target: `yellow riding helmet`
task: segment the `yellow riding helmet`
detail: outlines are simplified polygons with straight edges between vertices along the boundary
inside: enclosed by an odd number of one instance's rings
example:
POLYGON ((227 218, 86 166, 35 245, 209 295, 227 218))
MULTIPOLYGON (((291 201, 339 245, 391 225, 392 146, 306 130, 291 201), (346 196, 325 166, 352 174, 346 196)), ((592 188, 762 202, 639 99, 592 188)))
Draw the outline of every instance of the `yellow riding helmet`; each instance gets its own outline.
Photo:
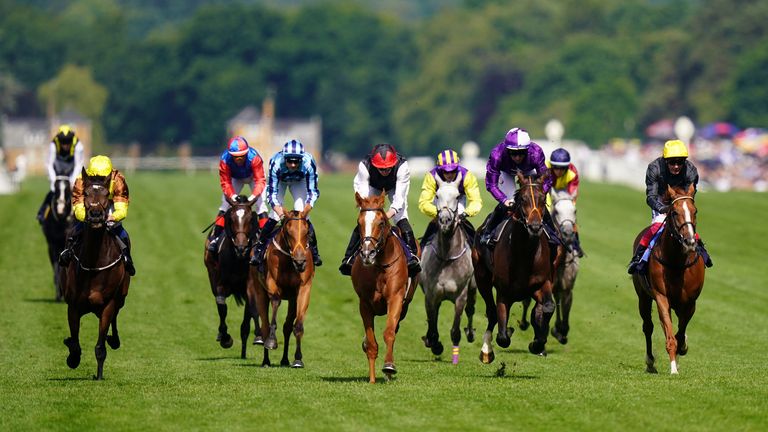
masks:
POLYGON ((105 177, 110 175, 112 171, 112 163, 108 156, 99 155, 91 158, 88 165, 86 169, 86 174, 89 176, 100 176, 105 177))
POLYGON ((682 141, 678 140, 670 140, 664 143, 663 157, 664 159, 675 158, 686 158, 689 156, 687 147, 682 141))
POLYGON ((457 169, 459 165, 459 155, 454 151, 449 149, 443 151, 438 155, 437 160, 437 166, 439 170, 445 171, 449 172, 457 169))

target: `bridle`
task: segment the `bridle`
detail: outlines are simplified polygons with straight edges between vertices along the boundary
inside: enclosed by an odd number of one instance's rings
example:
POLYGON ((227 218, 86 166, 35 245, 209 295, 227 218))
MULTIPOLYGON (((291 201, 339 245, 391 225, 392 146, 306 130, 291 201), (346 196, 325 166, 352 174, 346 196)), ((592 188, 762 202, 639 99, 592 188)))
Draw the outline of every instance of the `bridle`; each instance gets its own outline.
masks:
POLYGON ((310 249, 308 245, 303 245, 300 241, 295 244, 291 244, 291 237, 286 234, 287 221, 303 221, 308 225, 308 219, 304 217, 285 216, 282 220, 279 236, 282 242, 277 241, 277 236, 272 239, 272 243, 279 252, 289 257, 294 263, 295 261, 294 254, 299 247, 302 247, 306 250, 310 249), (285 248, 281 246, 281 242, 285 244, 285 248))
POLYGON ((532 208, 528 211, 528 215, 524 214, 522 203, 517 203, 515 204, 519 213, 519 218, 516 220, 520 223, 527 229, 529 228, 528 219, 532 217, 537 212, 543 221, 544 216, 543 211, 537 205, 536 200, 536 196, 534 190, 534 186, 541 186, 541 184, 532 182, 525 185, 528 190, 526 191, 520 190, 519 194, 525 193, 529 193, 532 205, 532 208))
MULTIPOLYGON (((65 208, 64 214, 65 212, 64 220, 68 219, 71 212, 71 200, 72 199, 68 200, 66 194, 68 188, 70 188, 69 177, 67 176, 56 176, 55 181, 55 188, 59 189, 59 196, 54 195, 51 200, 50 205, 52 210, 53 210, 55 204, 56 206, 60 205, 59 201, 62 200, 65 202, 62 204, 65 208), (67 186, 58 186, 63 183, 67 186), (69 211, 65 211, 67 207, 69 207, 69 211)), ((53 219, 57 222, 61 222, 57 211, 51 211, 53 219)))
MULTIPOLYGON (((86 221, 90 224, 99 223, 103 223, 106 221, 109 204, 109 199, 105 199, 106 204, 99 201, 94 203, 95 202, 89 202, 86 211, 86 221), (89 216, 91 212, 94 207, 101 211, 103 216, 102 216, 104 220, 96 220, 89 216)), ((104 186, 97 184, 89 184, 84 190, 92 189, 95 191, 100 191, 107 188, 104 186)))
MULTIPOLYGON (((389 236, 392 232, 392 226, 386 222, 386 228, 382 230, 382 231, 378 238, 371 236, 362 236, 360 243, 358 246, 358 252, 360 252, 363 244, 367 241, 370 241, 374 243, 374 247, 373 251, 376 256, 379 256, 383 249, 389 236)), ((384 214, 385 221, 388 221, 385 210, 381 207, 375 208, 360 208, 360 213, 372 211, 375 212, 380 212, 384 214)), ((399 254, 392 262, 385 264, 377 265, 382 268, 385 269, 391 266, 405 254, 399 254)))
MULTIPOLYGON (((696 224, 691 221, 687 221, 677 226, 676 218, 673 217, 669 218, 671 221, 671 227, 673 228, 670 233, 682 246, 685 242, 685 238, 680 232, 686 225, 690 225, 695 239, 696 229, 696 224)), ((690 196, 681 196, 674 199, 670 204, 670 216, 677 214, 672 208, 672 206, 675 202, 683 200, 691 200, 691 202, 695 204, 694 198, 690 196)))
MULTIPOLYGON (((428 246, 434 251, 435 255, 440 261, 447 262, 451 262, 459 258, 464 255, 467 251, 469 247, 468 242, 464 241, 464 246, 461 251, 456 255, 448 257, 444 257, 440 256, 438 249, 435 245, 436 242, 434 240, 429 242, 428 246)), ((450 212, 451 216, 452 225, 452 229, 451 236, 455 235, 461 222, 457 221, 458 204, 456 210, 448 207, 441 207, 440 212, 444 210, 450 212)))
POLYGON ((250 206, 234 206, 229 209, 230 214, 228 218, 226 229, 227 229, 227 233, 233 246, 235 246, 234 238, 239 234, 245 235, 247 237, 248 241, 244 251, 246 256, 247 256, 253 245, 253 237, 252 233, 248 233, 247 230, 252 227, 253 223, 243 224, 245 227, 238 230, 233 229, 232 225, 232 212, 238 217, 242 217, 236 213, 239 211, 251 212, 250 206))

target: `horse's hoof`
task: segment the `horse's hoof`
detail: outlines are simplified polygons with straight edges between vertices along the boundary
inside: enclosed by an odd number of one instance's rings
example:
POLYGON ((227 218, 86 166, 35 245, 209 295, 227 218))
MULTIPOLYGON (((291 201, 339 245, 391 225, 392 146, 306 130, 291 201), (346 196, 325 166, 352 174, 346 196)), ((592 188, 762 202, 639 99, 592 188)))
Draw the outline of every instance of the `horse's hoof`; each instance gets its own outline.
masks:
POLYGON ((518 320, 518 327, 523 331, 527 330, 529 328, 530 324, 529 322, 524 320, 522 321, 518 320))
POLYGON ((509 337, 502 337, 501 334, 497 334, 496 341, 497 345, 503 348, 507 348, 510 346, 511 340, 509 337))
POLYGON ((432 345, 431 350, 433 355, 438 356, 442 354, 444 350, 444 345, 439 341, 432 345))
POLYGON ((222 337, 222 333, 218 333, 216 337, 216 341, 219 342, 221 341, 222 337))
POLYGON ((220 341, 220 346, 223 348, 228 349, 232 347, 234 342, 232 337, 228 334, 223 334, 220 341))
POLYGON ((267 338, 267 339, 264 343, 264 348, 270 350, 274 350, 278 347, 277 340, 274 338, 267 338))
POLYGON ((92 377, 94 381, 100 381, 104 379, 103 376, 93 375, 92 377))
POLYGON ((553 327, 550 332, 553 337, 560 343, 564 345, 568 342, 567 336, 564 335, 559 332, 556 327, 553 327))
POLYGON ((426 336, 422 336, 421 338, 423 342, 425 347, 427 348, 431 348, 432 345, 431 344, 429 340, 426 336))
POLYGON ((290 363, 288 359, 286 358, 282 359, 281 358, 280 366, 282 367, 286 367, 290 366, 290 363))
POLYGON ((78 354, 70 354, 67 358, 66 362, 68 366, 72 369, 76 369, 79 365, 81 360, 81 356, 80 353, 76 353, 78 354))
POLYGON ((261 365, 262 368, 269 368, 271 367, 271 363, 269 362, 263 362, 261 365))
POLYGON ((545 345, 546 344, 535 341, 533 341, 529 344, 528 348, 530 353, 541 356, 546 357, 547 354, 545 350, 545 345))
POLYGON ((262 336, 258 335, 260 336, 255 336, 253 341, 253 345, 264 345, 264 342, 262 336))
POLYGON ((292 368, 304 368, 304 364, 302 360, 294 360, 294 362, 289 366, 292 368))
POLYGON ((491 364, 495 359, 495 353, 492 351, 488 353, 482 352, 481 350, 480 357, 480 361, 484 364, 491 364))
POLYGON ((475 338, 475 329, 473 328, 465 327, 464 330, 467 340, 470 343, 474 342, 475 338))
POLYGON ((658 372, 654 365, 648 365, 646 369, 646 372, 652 374, 657 374, 658 372))
POLYGON ((382 369, 382 372, 386 375, 393 375, 397 373, 395 366, 393 363, 385 363, 382 369))
POLYGON ((105 338, 109 346, 114 350, 116 350, 120 348, 121 344, 119 337, 120 336, 114 335, 109 335, 105 338))

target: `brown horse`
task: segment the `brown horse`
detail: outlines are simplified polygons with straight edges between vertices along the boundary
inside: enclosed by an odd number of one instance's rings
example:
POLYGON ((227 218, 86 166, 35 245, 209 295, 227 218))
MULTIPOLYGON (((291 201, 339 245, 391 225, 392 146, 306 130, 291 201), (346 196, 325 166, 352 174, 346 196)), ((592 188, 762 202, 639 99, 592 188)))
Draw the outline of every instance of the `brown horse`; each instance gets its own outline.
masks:
POLYGON ((518 174, 518 181, 520 185, 515 194, 515 203, 510 211, 510 217, 504 222, 498 243, 492 252, 480 244, 478 234, 473 252, 473 259, 478 290, 485 301, 488 324, 484 337, 480 358, 483 363, 491 363, 495 358, 491 340, 494 327, 498 324, 497 344, 505 348, 509 346, 512 329, 507 327, 509 310, 514 302, 523 301, 531 297, 536 301, 531 318, 535 335, 528 347, 532 354, 546 355, 545 346, 549 329, 549 323, 555 308, 552 294, 556 263, 560 260, 561 247, 551 251, 543 225, 546 197, 541 185, 536 179, 518 174), (493 296, 492 287, 496 287, 496 300, 493 296))
POLYGON ((53 272, 53 279, 55 290, 55 297, 56 301, 61 301, 63 297, 61 287, 61 273, 58 261, 59 256, 65 247, 66 239, 66 234, 72 225, 73 221, 71 197, 71 188, 69 176, 59 175, 55 179, 53 192, 47 209, 43 217, 42 230, 48 245, 48 253, 53 272))
POLYGON ((99 380, 103 379, 103 365, 107 355, 105 340, 113 350, 121 347, 117 327, 117 314, 125 302, 130 282, 130 277, 125 268, 125 262, 116 237, 107 231, 107 220, 110 204, 109 198, 110 176, 101 181, 89 178, 84 169, 82 175, 84 186, 84 201, 86 216, 81 239, 74 247, 74 258, 64 270, 62 277, 63 294, 68 306, 68 320, 71 336, 63 341, 69 349, 67 363, 70 368, 77 368, 80 362, 81 352, 79 341, 80 318, 84 315, 91 312, 99 317, 99 331, 95 351, 97 362, 97 373, 93 378, 99 380), (106 335, 111 324, 112 334, 106 335))
POLYGON ((224 230, 225 234, 219 245, 218 253, 213 254, 208 251, 209 238, 205 243, 204 262, 207 269, 211 289, 214 296, 220 321, 218 329, 217 340, 223 348, 230 348, 233 344, 233 338, 228 334, 226 325, 227 309, 226 298, 233 294, 237 304, 241 305, 247 300, 240 329, 241 334, 241 358, 246 358, 247 339, 250 331, 250 318, 257 319, 258 315, 255 298, 247 296, 247 282, 249 275, 249 258, 254 238, 258 232, 257 219, 253 216, 252 207, 256 199, 248 201, 246 197, 240 195, 236 201, 230 201, 230 207, 224 215, 225 225, 224 230))
POLYGON ((251 267, 251 275, 249 279, 249 297, 255 295, 258 302, 258 310, 261 321, 261 334, 264 341, 264 354, 262 366, 271 366, 268 351, 278 347, 276 334, 278 308, 283 298, 289 301, 287 314, 283 325, 284 345, 283 355, 280 364, 294 368, 304 368, 301 344, 304 332, 304 322, 308 307, 315 269, 308 242, 309 224, 306 213, 297 211, 287 213, 278 232, 266 248, 264 261, 266 270, 262 273, 255 267, 251 267), (289 361, 288 354, 291 331, 297 340, 293 363, 289 361), (272 318, 268 320, 268 307, 271 303, 272 318))
POLYGON ((401 241, 395 234, 383 208, 386 194, 364 198, 356 192, 355 198, 359 208, 358 225, 361 241, 358 254, 353 263, 351 277, 354 288, 359 298, 359 309, 365 330, 365 337, 362 347, 367 356, 369 365, 369 383, 375 383, 375 361, 378 355, 378 346, 374 330, 374 317, 386 315, 386 325, 383 335, 387 348, 382 371, 388 381, 396 372, 393 353, 396 334, 399 328, 399 324, 406 316, 409 304, 413 297, 417 281, 416 277, 409 278, 405 253, 401 241))
MULTIPOLYGON (((685 189, 667 187, 666 202, 671 202, 664 229, 650 255, 647 275, 633 274, 632 279, 638 298, 639 312, 643 321, 643 330, 646 341, 646 360, 647 372, 656 374, 651 337, 653 332, 652 311, 652 301, 656 302, 659 315, 666 338, 666 347, 670 360, 671 374, 677 374, 677 356, 687 354, 687 342, 686 329, 695 311, 696 301, 702 291, 705 273, 704 259, 696 251, 696 217, 697 211, 694 200, 695 189, 692 185, 685 189), (674 334, 670 310, 674 310, 678 318, 678 332, 674 334)), ((645 229, 636 238, 633 246, 635 251, 645 229)))

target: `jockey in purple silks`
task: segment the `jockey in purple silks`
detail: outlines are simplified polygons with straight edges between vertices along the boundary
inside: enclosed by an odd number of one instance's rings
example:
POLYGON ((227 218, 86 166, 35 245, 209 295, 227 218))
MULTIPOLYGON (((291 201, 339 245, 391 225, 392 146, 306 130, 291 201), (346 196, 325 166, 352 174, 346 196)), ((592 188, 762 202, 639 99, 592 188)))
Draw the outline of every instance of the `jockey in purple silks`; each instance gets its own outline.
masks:
MULTIPOLYGON (((507 132, 504 139, 492 150, 487 163, 487 173, 485 178, 486 188, 499 203, 489 216, 480 239, 480 243, 493 248, 493 236, 495 229, 504 218, 508 210, 514 203, 514 196, 517 188, 516 181, 517 171, 526 176, 539 177, 542 184, 543 190, 546 194, 552 186, 552 178, 547 175, 547 167, 545 163, 545 155, 540 146, 531 140, 526 130, 519 128, 513 128, 507 132)), ((555 232, 551 216, 545 211, 544 219, 545 225, 551 238, 555 232)))

